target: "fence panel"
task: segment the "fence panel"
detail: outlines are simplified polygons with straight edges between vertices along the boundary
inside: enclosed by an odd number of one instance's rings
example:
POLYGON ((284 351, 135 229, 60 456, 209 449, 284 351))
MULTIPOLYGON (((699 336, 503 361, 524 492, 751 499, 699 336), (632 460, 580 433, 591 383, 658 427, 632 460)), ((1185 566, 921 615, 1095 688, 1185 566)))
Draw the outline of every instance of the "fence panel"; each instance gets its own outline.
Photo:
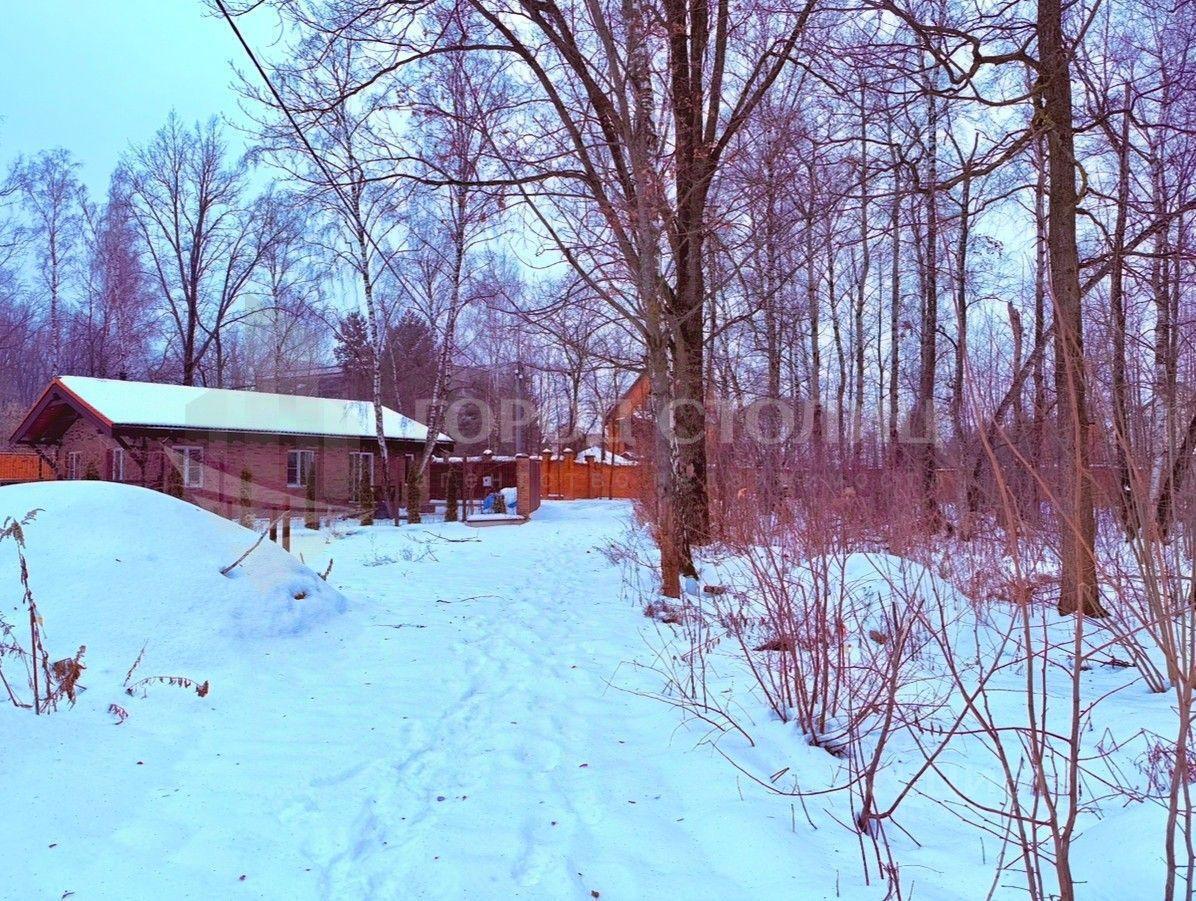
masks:
POLYGON ((54 472, 48 463, 36 454, 12 453, 0 453, 0 484, 5 484, 51 480, 55 478, 54 472))

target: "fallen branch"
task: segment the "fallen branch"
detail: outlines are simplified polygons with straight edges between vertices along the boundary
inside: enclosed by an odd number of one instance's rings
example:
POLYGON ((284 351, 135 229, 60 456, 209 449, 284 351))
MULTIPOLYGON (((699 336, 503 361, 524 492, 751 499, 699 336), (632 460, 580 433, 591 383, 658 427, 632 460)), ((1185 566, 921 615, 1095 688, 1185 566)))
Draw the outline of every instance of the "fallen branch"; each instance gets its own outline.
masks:
POLYGON ((209 692, 210 688, 208 679, 200 683, 192 679, 182 676, 149 676, 125 688, 126 694, 132 696, 137 688, 142 688, 144 694, 144 687, 153 682, 169 685, 193 689, 200 698, 205 697, 209 692))
POLYGON ((437 598, 436 603, 447 604, 487 599, 491 599, 506 600, 503 596, 490 594, 492 595, 479 595, 466 597, 453 600, 441 599, 437 598))
POLYGON ((424 533, 444 542, 449 543, 464 543, 479 542, 482 540, 478 537, 462 538, 451 538, 440 535, 437 534, 428 530, 422 530, 424 533))
POLYGON ((283 514, 279 512, 270 522, 266 528, 257 539, 252 546, 231 564, 223 568, 220 572, 222 576, 227 576, 249 556, 266 538, 271 530, 277 525, 283 514))

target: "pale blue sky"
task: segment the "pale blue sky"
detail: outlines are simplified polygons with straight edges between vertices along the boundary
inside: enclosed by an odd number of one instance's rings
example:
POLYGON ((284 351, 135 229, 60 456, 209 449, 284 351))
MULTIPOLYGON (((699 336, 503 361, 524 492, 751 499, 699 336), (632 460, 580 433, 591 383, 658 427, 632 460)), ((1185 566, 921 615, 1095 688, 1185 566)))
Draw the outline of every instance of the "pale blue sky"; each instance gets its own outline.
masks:
MULTIPOLYGON (((104 190, 113 167, 130 142, 144 142, 160 127, 173 107, 187 122, 214 115, 239 118, 230 59, 243 67, 245 59, 226 23, 210 16, 202 0, 0 0, 0 164, 4 169, 15 156, 57 146, 68 147, 82 164, 81 177, 95 195, 104 190)), ((271 31, 259 29, 251 34, 255 49, 268 51, 271 31)))

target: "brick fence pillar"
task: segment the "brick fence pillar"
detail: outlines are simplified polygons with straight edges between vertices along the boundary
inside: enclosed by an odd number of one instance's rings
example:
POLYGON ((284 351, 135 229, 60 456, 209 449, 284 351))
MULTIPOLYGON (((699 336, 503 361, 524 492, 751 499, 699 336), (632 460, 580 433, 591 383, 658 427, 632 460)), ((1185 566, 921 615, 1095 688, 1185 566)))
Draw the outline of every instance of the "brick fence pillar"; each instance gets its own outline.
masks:
POLYGON ((530 518, 532 511, 531 461, 527 454, 521 453, 516 455, 516 487, 517 491, 516 512, 526 518, 530 518))

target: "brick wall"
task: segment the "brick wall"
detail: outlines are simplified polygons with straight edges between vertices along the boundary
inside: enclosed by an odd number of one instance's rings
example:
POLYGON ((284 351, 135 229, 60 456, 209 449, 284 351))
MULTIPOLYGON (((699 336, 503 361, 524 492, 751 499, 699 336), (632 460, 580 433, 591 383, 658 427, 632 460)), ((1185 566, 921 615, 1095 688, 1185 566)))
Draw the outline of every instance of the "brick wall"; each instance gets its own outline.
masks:
MULTIPOLYGON (((383 485, 383 474, 376 444, 370 440, 292 438, 288 436, 202 435, 186 433, 162 438, 129 437, 124 439, 132 453, 126 451, 123 482, 164 490, 169 469, 178 465, 175 447, 199 447, 203 449, 203 486, 182 488, 185 500, 231 518, 239 514, 242 489, 241 471, 251 472, 250 493, 253 509, 258 512, 290 508, 300 512, 307 506, 306 489, 287 485, 287 454, 293 450, 309 450, 315 453, 317 512, 342 514, 358 512, 352 490, 350 453, 357 451, 373 452, 375 485, 383 485)), ((121 448, 121 444, 80 419, 66 433, 55 457, 58 478, 67 478, 70 453, 79 453, 77 473, 82 478, 91 466, 103 480, 113 480, 112 453, 121 448)), ((390 453, 392 486, 400 490, 406 473, 406 456, 397 446, 390 453)))

